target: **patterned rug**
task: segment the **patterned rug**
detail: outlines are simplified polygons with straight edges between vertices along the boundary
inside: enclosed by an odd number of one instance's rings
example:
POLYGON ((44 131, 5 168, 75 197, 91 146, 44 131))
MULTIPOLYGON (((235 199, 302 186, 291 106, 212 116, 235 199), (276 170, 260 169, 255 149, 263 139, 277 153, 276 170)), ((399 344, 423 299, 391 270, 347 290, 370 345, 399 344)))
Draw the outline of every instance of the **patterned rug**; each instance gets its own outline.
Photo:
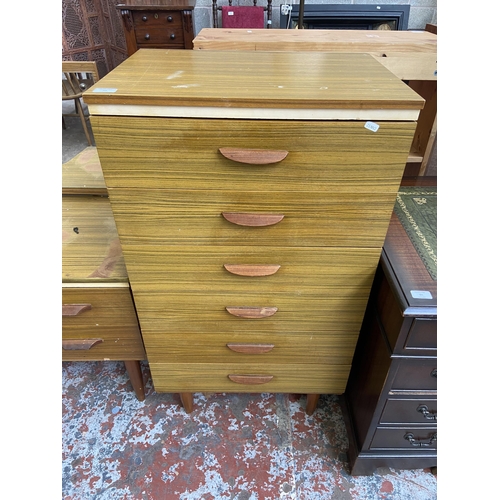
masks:
POLYGON ((394 209, 405 230, 426 267, 433 280, 437 280, 437 187, 401 187, 397 197, 394 209))

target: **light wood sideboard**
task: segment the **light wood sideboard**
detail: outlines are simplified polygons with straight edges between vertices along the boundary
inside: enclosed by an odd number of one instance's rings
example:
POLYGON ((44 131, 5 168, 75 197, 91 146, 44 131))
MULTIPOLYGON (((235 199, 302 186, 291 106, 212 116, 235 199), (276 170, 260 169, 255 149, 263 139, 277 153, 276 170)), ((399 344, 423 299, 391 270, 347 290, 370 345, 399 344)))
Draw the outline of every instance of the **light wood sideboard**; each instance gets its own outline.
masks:
MULTIPOLYGON (((405 176, 425 175, 437 134, 437 35, 427 31, 328 30, 309 30, 223 29, 203 28, 193 40, 193 49, 207 51, 211 50, 266 51, 307 51, 353 53, 368 53, 422 96, 427 101, 418 119, 414 139, 408 156, 405 176)), ((302 71, 308 71, 308 65, 302 71)))
POLYGON ((136 306, 156 392, 178 392, 188 413, 193 409, 193 392, 283 392, 307 394, 307 411, 311 414, 321 393, 343 394, 365 308, 423 99, 367 54, 202 52, 142 49, 84 93, 136 306), (307 62, 315 71, 303 72, 307 62))

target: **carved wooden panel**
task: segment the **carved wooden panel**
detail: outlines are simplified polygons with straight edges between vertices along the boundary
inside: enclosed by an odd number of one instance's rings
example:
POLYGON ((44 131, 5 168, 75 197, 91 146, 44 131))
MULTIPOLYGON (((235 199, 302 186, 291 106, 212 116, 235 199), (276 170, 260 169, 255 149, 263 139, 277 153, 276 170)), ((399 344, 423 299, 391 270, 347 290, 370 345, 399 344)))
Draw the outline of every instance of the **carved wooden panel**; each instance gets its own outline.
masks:
POLYGON ((127 58, 125 38, 121 20, 116 6, 122 0, 62 0, 62 60, 69 60, 83 61, 92 60, 97 62, 99 74, 102 77, 127 58))

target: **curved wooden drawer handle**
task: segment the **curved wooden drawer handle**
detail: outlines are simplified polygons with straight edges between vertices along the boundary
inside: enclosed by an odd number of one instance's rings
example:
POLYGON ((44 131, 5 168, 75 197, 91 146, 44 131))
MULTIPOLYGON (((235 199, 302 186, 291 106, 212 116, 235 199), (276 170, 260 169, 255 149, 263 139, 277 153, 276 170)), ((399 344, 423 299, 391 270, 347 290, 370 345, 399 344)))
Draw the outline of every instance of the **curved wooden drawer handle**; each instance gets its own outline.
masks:
POLYGON ((256 344, 234 343, 229 343, 225 345, 231 350, 235 352, 247 354, 260 354, 264 353, 269 352, 274 348, 274 344, 256 344))
POLYGON ((260 384, 264 384, 269 382, 273 379, 273 375, 249 375, 251 374, 245 375, 231 374, 227 376, 231 380, 236 383, 243 384, 250 384, 255 385, 260 384))
POLYGON ((222 216, 228 221, 234 224, 243 226, 260 227, 273 225, 278 223, 284 219, 284 215, 280 214, 266 214, 244 213, 222 212, 222 216))
POLYGON ((241 264, 224 264, 224 268, 229 272, 236 275, 243 276, 267 276, 275 274, 279 270, 281 266, 279 265, 263 265, 241 264))
POLYGON ((96 345, 101 343, 104 341, 98 337, 93 339, 86 339, 64 340, 62 342, 62 346, 63 350, 89 350, 96 345))
POLYGON ((82 312, 92 309, 92 308, 91 304, 63 304, 62 307, 62 316, 65 317, 72 316, 76 316, 82 312))
POLYGON ((229 306, 225 309, 231 314, 238 317, 250 319, 256 319, 268 317, 272 316, 278 311, 278 307, 239 307, 229 306))
POLYGON ((219 148, 220 153, 226 158, 239 163, 261 165, 271 164, 280 162, 288 155, 288 151, 284 150, 267 150, 253 149, 231 148, 219 148))

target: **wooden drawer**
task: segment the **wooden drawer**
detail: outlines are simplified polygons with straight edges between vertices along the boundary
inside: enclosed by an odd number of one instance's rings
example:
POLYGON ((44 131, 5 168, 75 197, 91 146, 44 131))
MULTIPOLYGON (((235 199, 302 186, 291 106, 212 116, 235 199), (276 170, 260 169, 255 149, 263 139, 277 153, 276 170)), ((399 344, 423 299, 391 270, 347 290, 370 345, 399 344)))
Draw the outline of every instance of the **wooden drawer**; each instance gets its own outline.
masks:
POLYGON ((434 358, 414 358, 401 358, 393 360, 391 370, 393 379, 390 386, 392 392, 405 391, 437 391, 437 360, 434 358))
POLYGON ((134 298, 139 314, 143 335, 147 343, 150 332, 159 333, 175 332, 180 334, 237 333, 277 333, 300 332, 305 333, 343 331, 356 331, 356 336, 366 307, 367 294, 331 298, 318 289, 316 293, 279 294, 269 293, 244 294, 218 293, 208 284, 200 284, 199 290, 183 290, 182 286, 165 288, 157 291, 152 285, 134 284, 134 298), (255 319, 240 317, 226 311, 226 307, 277 308, 276 312, 272 315, 255 319))
POLYGON ((213 286, 251 291, 291 286, 296 292, 304 288, 316 287, 323 288, 330 292, 350 293, 349 290, 370 290, 376 265, 380 254, 380 249, 351 248, 301 247, 274 247, 267 249, 257 246, 218 247, 214 246, 189 246, 143 245, 127 244, 125 250, 128 274, 134 283, 148 283, 153 285, 182 283, 186 288, 199 288, 199 283, 209 283, 213 286))
POLYGON ((401 427, 397 428, 377 428, 370 446, 369 450, 384 449, 412 449, 421 451, 437 449, 437 428, 407 427, 401 427))
POLYGON ((158 28, 177 28, 182 27, 182 19, 180 11, 170 11, 138 10, 132 12, 134 24, 136 31, 143 28, 145 29, 158 28))
POLYGON ((62 349, 62 361, 96 360, 145 360, 146 356, 132 298, 128 286, 114 287, 67 287, 63 286, 62 293, 63 314, 62 321, 62 333, 63 341, 75 340, 79 343, 86 339, 101 339, 102 341, 88 350, 62 349))
POLYGON ((274 364, 310 364, 314 361, 319 364, 350 364, 355 347, 357 336, 351 332, 338 332, 326 334, 302 334, 296 333, 272 334, 268 333, 246 334, 237 332, 230 334, 218 333, 199 335, 188 335, 153 333, 147 335, 148 354, 148 361, 157 363, 166 362, 179 363, 183 362, 194 363, 212 363, 216 364, 260 362, 274 364))
POLYGON ((386 402, 380 418, 380 424, 437 424, 437 399, 389 399, 386 402))
POLYGON ((230 364, 164 363, 149 363, 156 392, 275 392, 341 394, 344 390, 351 365, 330 365, 314 364, 292 365, 287 364, 275 365, 264 363, 253 363, 249 364, 235 363, 230 364), (232 381, 228 375, 269 375, 273 377, 269 382, 257 384, 239 383, 232 381))
MULTIPOLYGON (((272 246, 334 246, 382 248, 393 206, 393 198, 388 194, 347 195, 343 193, 279 192, 262 191, 245 193, 221 190, 213 191, 140 189, 130 190, 117 188, 108 190, 122 245, 137 244, 239 246, 243 245, 272 246), (283 216, 282 220, 266 226, 246 226, 247 222, 236 223, 227 219, 234 213, 251 214, 257 218, 267 215, 283 216)), ((261 221, 247 223, 265 224, 261 221)))
POLYGON ((163 26, 154 26, 151 24, 147 26, 138 25, 135 30, 136 36, 136 40, 138 48, 158 48, 163 45, 166 47, 179 48, 184 47, 183 30, 182 24, 180 21, 177 23, 164 24, 163 26))
POLYGON ((229 189, 233 190, 286 192, 295 189, 332 193, 346 192, 385 193, 395 196, 400 183, 401 165, 405 163, 413 136, 416 123, 384 122, 376 133, 367 130, 362 122, 346 122, 274 120, 201 119, 92 116, 91 120, 99 151, 99 155, 108 187, 153 188, 181 188, 210 190, 229 189), (289 152, 284 160, 267 165, 247 164, 228 159, 219 152, 220 148, 254 149, 289 152))

